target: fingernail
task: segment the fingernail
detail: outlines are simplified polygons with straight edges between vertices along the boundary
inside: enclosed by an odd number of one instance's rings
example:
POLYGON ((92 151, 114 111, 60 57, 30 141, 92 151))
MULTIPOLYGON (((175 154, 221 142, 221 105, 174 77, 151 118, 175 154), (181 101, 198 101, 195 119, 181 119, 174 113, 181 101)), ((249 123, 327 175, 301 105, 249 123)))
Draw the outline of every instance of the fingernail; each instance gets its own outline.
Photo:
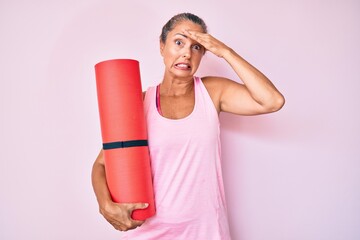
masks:
POLYGON ((145 207, 148 207, 150 205, 147 203, 145 203, 145 207))

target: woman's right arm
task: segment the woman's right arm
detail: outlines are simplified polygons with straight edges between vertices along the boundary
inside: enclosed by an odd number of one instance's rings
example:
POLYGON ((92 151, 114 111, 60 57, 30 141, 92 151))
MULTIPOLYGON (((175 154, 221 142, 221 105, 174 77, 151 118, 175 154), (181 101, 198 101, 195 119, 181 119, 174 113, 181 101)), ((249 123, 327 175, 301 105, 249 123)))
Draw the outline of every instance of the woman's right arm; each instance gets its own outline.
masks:
POLYGON ((144 221, 138 221, 131 218, 132 211, 136 209, 144 209, 149 205, 146 203, 114 203, 111 198, 106 181, 105 165, 104 160, 103 150, 101 150, 93 165, 92 172, 92 183, 93 187, 99 206, 100 212, 109 223, 116 229, 121 231, 125 231, 133 229, 143 224, 144 221))

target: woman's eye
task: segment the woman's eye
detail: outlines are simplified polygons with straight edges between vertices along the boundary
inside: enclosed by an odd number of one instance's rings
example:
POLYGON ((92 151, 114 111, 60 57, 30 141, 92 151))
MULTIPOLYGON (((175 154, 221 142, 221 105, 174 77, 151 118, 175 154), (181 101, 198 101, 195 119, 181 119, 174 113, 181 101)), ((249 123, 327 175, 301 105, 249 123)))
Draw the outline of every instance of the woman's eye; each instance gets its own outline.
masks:
POLYGON ((183 43, 179 40, 176 40, 175 43, 177 45, 181 45, 183 43))
POLYGON ((199 45, 195 45, 192 47, 196 50, 201 50, 201 46, 199 45))

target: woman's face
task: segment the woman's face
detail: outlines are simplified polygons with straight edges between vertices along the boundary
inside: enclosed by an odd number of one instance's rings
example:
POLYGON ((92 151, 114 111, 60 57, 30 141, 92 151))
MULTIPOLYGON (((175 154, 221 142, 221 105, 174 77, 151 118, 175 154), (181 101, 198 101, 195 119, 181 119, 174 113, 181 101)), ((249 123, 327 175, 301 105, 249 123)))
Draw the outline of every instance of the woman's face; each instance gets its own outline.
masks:
POLYGON ((160 51, 164 61, 166 74, 170 74, 170 76, 175 77, 181 78, 192 77, 195 73, 198 68, 205 51, 204 47, 194 40, 184 35, 184 30, 191 30, 196 31, 203 32, 201 26, 190 21, 182 21, 175 26, 173 30, 168 33, 167 38, 165 44, 160 40, 160 51))

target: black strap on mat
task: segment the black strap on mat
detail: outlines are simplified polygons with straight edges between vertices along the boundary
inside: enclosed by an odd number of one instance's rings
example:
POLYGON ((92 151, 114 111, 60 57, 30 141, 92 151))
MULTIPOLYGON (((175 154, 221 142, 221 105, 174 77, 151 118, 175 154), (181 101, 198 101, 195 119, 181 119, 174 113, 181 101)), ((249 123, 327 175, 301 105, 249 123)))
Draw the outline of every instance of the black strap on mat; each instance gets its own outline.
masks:
POLYGON ((133 140, 129 141, 122 141, 106 143, 103 143, 103 149, 106 150, 120 148, 137 147, 144 146, 148 146, 148 141, 146 140, 133 140))

